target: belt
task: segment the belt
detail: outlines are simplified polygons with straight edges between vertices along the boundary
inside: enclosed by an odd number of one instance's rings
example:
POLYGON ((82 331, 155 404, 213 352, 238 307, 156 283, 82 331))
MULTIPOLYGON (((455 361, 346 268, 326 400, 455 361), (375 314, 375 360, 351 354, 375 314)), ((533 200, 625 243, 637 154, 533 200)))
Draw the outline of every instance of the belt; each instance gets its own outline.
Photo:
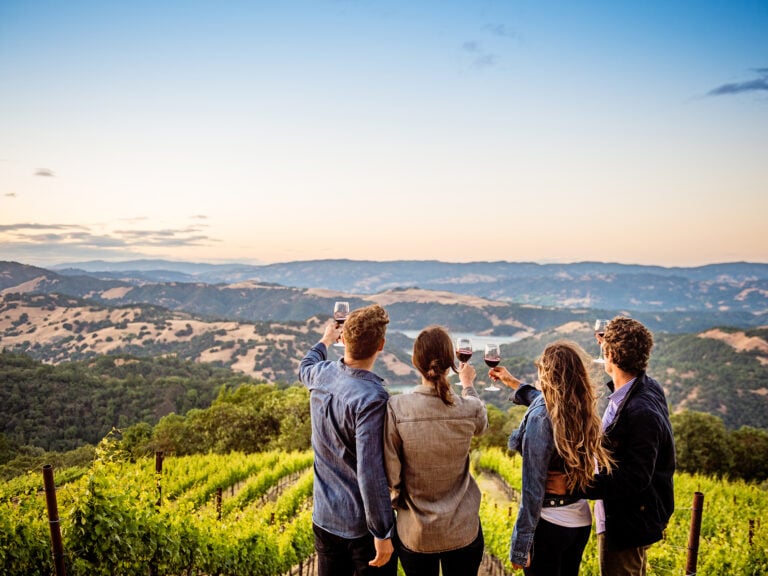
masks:
POLYGON ((577 502, 582 499, 574 496, 564 495, 560 495, 546 494, 542 506, 545 507, 559 507, 572 504, 577 502))

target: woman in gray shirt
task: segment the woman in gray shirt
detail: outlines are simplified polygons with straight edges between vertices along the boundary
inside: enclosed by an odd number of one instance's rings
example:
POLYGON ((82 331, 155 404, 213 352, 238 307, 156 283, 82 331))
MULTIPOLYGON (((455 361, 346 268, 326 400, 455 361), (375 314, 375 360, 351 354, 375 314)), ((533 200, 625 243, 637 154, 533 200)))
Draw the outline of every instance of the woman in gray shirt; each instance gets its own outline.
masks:
POLYGON ((486 408, 474 388, 475 370, 471 365, 462 363, 457 369, 451 338, 442 327, 432 326, 422 331, 414 341, 413 364, 421 375, 421 383, 411 393, 392 396, 389 400, 384 443, 386 472, 396 516, 396 528, 393 540, 406 576, 438 576, 441 564, 443 576, 476 576, 482 558, 484 543, 479 516, 481 493, 470 471, 469 454, 472 437, 483 433, 488 426, 486 408), (448 379, 449 370, 458 372, 462 386, 462 396, 454 394, 448 379))

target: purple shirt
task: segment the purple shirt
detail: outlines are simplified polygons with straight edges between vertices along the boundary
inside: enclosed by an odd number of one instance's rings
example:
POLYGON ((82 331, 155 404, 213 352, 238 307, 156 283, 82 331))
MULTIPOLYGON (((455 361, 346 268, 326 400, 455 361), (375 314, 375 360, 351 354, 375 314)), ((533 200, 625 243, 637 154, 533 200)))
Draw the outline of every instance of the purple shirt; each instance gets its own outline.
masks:
MULTIPOLYGON (((626 384, 611 394, 608 398, 609 402, 602 418, 602 431, 604 431, 612 424, 615 419, 619 409, 637 379, 633 378, 626 384)), ((596 523, 596 533, 600 534, 605 532, 605 514, 603 500, 595 500, 594 512, 596 523)))

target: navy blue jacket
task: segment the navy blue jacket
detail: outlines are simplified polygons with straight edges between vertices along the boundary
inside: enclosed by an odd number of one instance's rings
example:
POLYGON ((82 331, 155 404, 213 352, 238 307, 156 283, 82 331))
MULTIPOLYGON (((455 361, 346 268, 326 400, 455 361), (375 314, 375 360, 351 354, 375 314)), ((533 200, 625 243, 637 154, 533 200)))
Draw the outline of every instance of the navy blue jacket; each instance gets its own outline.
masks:
MULTIPOLYGON (((618 411, 613 423, 604 431, 604 443, 612 452, 616 465, 611 474, 597 473, 593 485, 584 492, 589 499, 603 499, 606 515, 605 543, 610 550, 618 550, 649 545, 660 540, 674 508, 673 477, 675 469, 675 447, 665 395, 659 383, 644 373, 639 375, 618 411)), ((608 386, 613 391, 613 383, 609 381, 608 386)))

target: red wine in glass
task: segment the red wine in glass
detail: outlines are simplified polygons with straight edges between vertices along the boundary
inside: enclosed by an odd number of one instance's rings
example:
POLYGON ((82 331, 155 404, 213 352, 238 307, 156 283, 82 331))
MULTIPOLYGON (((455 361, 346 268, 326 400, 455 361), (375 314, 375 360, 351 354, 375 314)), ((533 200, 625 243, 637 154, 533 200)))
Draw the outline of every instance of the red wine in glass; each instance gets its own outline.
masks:
MULTIPOLYGON (((336 322, 339 326, 343 325, 349 313, 349 303, 345 301, 336 301, 334 305, 333 317, 336 322)), ((343 347, 343 344, 338 341, 333 346, 343 347)))
POLYGON ((345 301, 335 301, 333 316, 336 322, 340 324, 343 324, 347 317, 349 313, 349 303, 345 301))
POLYGON ((464 350, 458 350, 456 354, 456 355, 458 359, 461 363, 465 363, 469 361, 470 360, 472 355, 472 351, 464 350))
POLYGON ((473 351, 471 340, 467 338, 458 338, 456 342, 456 356, 460 363, 467 363, 470 361, 473 351))
MULTIPOLYGON (((485 345, 485 351, 484 360, 487 365, 492 368, 496 367, 500 362, 501 358, 499 345, 490 343, 485 345)), ((497 391, 501 388, 497 387, 493 381, 489 386, 486 386, 486 390, 491 391, 497 391)))

